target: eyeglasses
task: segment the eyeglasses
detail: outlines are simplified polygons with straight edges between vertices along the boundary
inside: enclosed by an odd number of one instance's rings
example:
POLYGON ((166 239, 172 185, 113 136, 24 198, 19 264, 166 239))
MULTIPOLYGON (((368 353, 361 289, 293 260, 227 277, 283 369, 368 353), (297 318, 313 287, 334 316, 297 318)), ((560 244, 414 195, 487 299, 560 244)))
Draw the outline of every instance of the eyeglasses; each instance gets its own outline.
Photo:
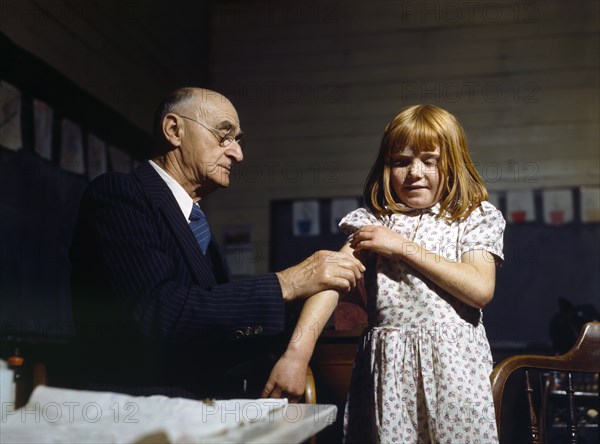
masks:
POLYGON ((243 148, 244 141, 243 140, 243 133, 239 133, 238 135, 234 136, 228 133, 223 136, 223 131, 205 124, 192 118, 177 114, 180 117, 194 122, 200 125, 210 132, 216 137, 219 142, 219 146, 224 147, 228 147, 233 141, 237 142, 239 146, 243 148))

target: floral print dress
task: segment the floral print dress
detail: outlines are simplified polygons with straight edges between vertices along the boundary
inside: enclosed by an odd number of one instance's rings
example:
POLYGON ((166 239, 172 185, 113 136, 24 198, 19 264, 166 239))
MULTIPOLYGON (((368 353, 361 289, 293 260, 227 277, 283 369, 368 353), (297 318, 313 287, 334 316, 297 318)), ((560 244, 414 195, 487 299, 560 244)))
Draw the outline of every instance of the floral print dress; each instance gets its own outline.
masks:
MULTIPOLYGON (((492 368, 490 348, 482 321, 481 311, 462 302, 428 280, 401 260, 394 260, 370 253, 373 263, 367 266, 365 282, 368 298, 369 327, 360 340, 344 417, 345 442, 408 443, 487 443, 498 442, 493 403, 489 378, 492 368)), ((350 235, 365 225, 380 225, 388 227, 432 252, 452 261, 459 261, 463 254, 475 250, 486 250, 493 254, 496 261, 502 261, 503 235, 505 224, 502 214, 486 200, 464 220, 452 222, 438 216, 439 204, 427 209, 378 217, 365 208, 360 208, 348 214, 340 223, 341 229, 350 235)))

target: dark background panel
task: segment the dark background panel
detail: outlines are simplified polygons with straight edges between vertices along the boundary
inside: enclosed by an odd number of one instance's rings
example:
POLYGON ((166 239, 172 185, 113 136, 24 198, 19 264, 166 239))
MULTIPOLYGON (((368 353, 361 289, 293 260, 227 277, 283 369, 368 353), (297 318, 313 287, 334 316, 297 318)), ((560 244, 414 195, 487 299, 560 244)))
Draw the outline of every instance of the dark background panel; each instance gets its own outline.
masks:
MULTIPOLYGON (((575 222, 561 226, 548 226, 541 222, 518 224, 507 224, 504 240, 505 261, 497 271, 497 283, 494 299, 484 311, 484 320, 490 341, 501 348, 548 348, 551 344, 549 329, 550 320, 559 312, 559 298, 564 298, 577 307, 588 303, 600 309, 600 223, 584 224, 579 219, 578 189, 573 189, 575 222)), ((333 234, 329 232, 330 199, 319 199, 321 222, 321 236, 294 236, 292 228, 292 200, 273 201, 271 205, 271 269, 275 271, 297 263, 318 249, 339 249, 345 240, 344 234, 333 234)), ((541 193, 538 189, 535 193, 537 219, 542 220, 541 193)), ((501 199, 501 209, 504 203, 501 199)))
POLYGON ((88 181, 86 177, 61 170, 59 164, 61 119, 67 118, 81 126, 84 150, 89 132, 127 152, 135 159, 150 142, 150 136, 134 126, 116 112, 92 97, 58 72, 29 53, 19 48, 0 33, 0 50, 6 63, 0 64, 0 79, 9 82, 21 91, 21 124, 23 148, 16 152, 0 146, 0 355, 11 353, 18 344, 22 350, 37 344, 62 343, 69 342, 73 334, 69 280, 70 268, 68 252, 76 220, 81 195, 88 181), (33 99, 43 100, 54 109, 52 161, 40 158, 34 151, 33 99))

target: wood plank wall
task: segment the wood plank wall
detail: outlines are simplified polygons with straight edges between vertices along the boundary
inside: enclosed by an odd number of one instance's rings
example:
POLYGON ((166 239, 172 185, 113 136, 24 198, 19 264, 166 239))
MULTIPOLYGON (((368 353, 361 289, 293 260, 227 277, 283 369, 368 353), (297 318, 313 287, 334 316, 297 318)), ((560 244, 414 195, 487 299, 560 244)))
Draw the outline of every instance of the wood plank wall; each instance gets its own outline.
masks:
POLYGON ((18 45, 52 66, 85 90, 107 104, 134 124, 150 133, 154 110, 164 95, 174 88, 187 84, 203 84, 208 76, 206 66, 208 43, 208 20, 203 1, 178 3, 155 0, 2 0, 0 6, 0 30, 18 45))
POLYGON ((590 185, 600 183, 599 114, 600 93, 599 68, 599 3, 594 1, 473 1, 316 1, 300 2, 250 1, 216 4, 212 14, 211 76, 213 88, 225 94, 236 104, 248 142, 244 161, 233 174, 233 182, 228 192, 218 192, 207 201, 212 224, 220 237, 220 228, 227 223, 247 223, 255 226, 256 272, 268 270, 269 202, 274 199, 305 198, 359 195, 373 160, 385 125, 403 106, 425 102, 442 106, 455 114, 466 129, 473 158, 491 190, 590 185))

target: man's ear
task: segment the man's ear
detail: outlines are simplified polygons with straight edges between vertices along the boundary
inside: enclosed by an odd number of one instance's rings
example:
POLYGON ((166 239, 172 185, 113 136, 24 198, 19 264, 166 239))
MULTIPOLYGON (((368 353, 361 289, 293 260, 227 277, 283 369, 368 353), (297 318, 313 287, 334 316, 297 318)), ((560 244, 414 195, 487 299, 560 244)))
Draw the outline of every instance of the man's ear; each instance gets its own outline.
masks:
POLYGON ((169 112, 164 118, 162 122, 162 131, 165 138, 171 146, 175 147, 179 147, 181 144, 181 136, 182 128, 180 122, 182 121, 174 114, 169 112))

